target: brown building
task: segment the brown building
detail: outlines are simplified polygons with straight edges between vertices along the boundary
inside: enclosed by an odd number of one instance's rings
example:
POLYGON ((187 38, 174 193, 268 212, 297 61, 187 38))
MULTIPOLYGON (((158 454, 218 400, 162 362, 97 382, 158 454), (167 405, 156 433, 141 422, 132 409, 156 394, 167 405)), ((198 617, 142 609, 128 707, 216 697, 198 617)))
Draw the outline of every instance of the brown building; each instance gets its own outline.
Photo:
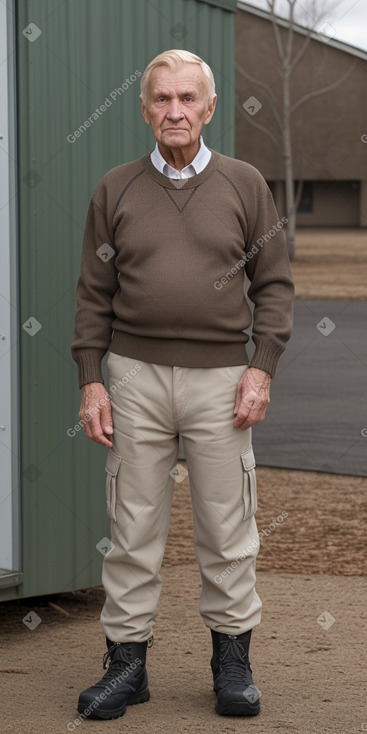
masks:
MULTIPOLYGON (((291 79, 291 100, 292 104, 305 95, 325 87, 334 86, 331 90, 305 101, 293 114, 291 139, 294 162, 294 179, 303 181, 303 190, 297 213, 297 226, 348 226, 367 227, 367 53, 322 34, 312 32, 306 51, 295 67, 291 79)), ((269 101, 269 94, 262 85, 270 87, 278 110, 282 115, 282 82, 272 24, 268 13, 239 0, 236 19, 236 157, 249 162, 260 170, 271 187, 280 215, 284 215, 284 164, 280 147, 282 132, 277 123, 269 101)), ((307 37, 307 31, 298 26, 294 34, 294 53, 300 51, 307 37)), ((284 44, 289 32, 287 21, 278 18, 277 26, 284 44)))

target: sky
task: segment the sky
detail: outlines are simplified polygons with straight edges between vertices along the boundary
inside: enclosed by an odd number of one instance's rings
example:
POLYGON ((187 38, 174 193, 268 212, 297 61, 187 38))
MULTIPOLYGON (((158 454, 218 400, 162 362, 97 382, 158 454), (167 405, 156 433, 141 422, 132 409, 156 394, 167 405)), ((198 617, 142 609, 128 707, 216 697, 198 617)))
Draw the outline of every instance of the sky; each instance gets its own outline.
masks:
MULTIPOLYGON (((325 25, 325 33, 331 37, 358 47, 367 51, 367 0, 344 0, 336 1, 320 0, 316 5, 330 7, 326 11, 321 26, 325 25)), ((247 3, 266 10, 267 8, 266 0, 246 0, 247 3)), ((309 0, 298 0, 298 3, 301 8, 306 7, 309 0)), ((284 0, 278 0, 279 11, 284 6, 284 0)))

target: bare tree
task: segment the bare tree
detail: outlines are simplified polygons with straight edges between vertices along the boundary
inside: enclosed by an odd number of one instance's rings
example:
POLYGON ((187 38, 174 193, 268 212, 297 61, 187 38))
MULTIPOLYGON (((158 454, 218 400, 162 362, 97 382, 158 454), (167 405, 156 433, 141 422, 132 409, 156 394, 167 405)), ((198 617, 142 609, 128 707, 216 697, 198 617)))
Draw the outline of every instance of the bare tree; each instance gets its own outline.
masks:
MULTIPOLYGON (((324 17, 337 3, 330 3, 321 10, 316 0, 298 2, 298 0, 282 0, 286 11, 283 21, 275 11, 278 10, 277 0, 266 0, 274 37, 279 72, 281 80, 282 90, 280 103, 270 85, 250 74, 237 63, 236 67, 239 73, 250 82, 258 85, 268 102, 273 114, 275 123, 275 131, 269 129, 250 116, 247 121, 253 126, 268 135, 276 146, 281 151, 284 167, 286 216, 288 220, 286 234, 289 255, 292 260, 295 255, 296 214, 302 190, 302 182, 300 182, 296 193, 294 185, 294 167, 292 143, 292 116, 303 104, 316 97, 327 93, 339 87, 356 67, 356 59, 344 74, 326 87, 311 91, 292 102, 291 93, 291 78, 296 67, 305 54, 310 44, 311 38, 315 36, 315 29, 319 28, 324 17), (301 28, 298 22, 302 20, 308 27, 302 26, 303 41, 298 49, 295 49, 294 38, 295 32, 301 28), (286 29, 285 36, 281 31, 281 23, 286 29)), ((322 27, 318 34, 321 41, 322 27)))

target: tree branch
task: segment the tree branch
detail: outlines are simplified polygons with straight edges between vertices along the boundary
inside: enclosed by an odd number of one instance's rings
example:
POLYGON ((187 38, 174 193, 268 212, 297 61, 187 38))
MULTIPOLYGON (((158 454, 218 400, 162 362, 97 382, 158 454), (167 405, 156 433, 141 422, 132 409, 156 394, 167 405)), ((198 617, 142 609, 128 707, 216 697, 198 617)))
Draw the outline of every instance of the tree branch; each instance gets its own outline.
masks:
POLYGON ((274 0, 267 0, 267 4, 269 9, 270 17, 272 24, 278 55, 281 61, 283 61, 285 55, 280 32, 275 13, 275 4, 274 0))
POLYGON ((287 44, 286 61, 287 64, 291 64, 292 56, 293 39, 294 25, 294 10, 295 0, 288 0, 289 6, 288 32, 287 44))
POLYGON ((294 59, 291 64, 291 71, 292 73, 294 69, 300 60, 304 55, 310 43, 311 37, 311 35, 309 34, 304 42, 300 50, 296 55, 294 59))
MULTIPOLYGON (((282 148, 281 147, 280 143, 271 131, 270 131, 263 125, 255 121, 252 116, 247 114, 249 124, 255 128, 267 134, 271 139, 278 149, 282 148)), ((243 115, 244 111, 242 106, 238 100, 236 100, 236 105, 243 115)))
POLYGON ((282 129, 282 120, 280 114, 276 105, 276 99, 274 94, 271 89, 267 84, 260 80, 254 77, 242 68, 240 64, 236 63, 235 67, 241 75, 251 82, 261 87, 264 91, 267 97, 268 101, 273 113, 280 130, 282 129))
POLYGON ((325 87, 318 90, 313 91, 304 95, 292 106, 290 110, 290 114, 293 114, 295 111, 297 109, 306 102, 313 98, 329 92, 335 89, 343 83, 345 79, 349 76, 354 69, 357 63, 357 59, 345 73, 342 77, 335 82, 325 87))

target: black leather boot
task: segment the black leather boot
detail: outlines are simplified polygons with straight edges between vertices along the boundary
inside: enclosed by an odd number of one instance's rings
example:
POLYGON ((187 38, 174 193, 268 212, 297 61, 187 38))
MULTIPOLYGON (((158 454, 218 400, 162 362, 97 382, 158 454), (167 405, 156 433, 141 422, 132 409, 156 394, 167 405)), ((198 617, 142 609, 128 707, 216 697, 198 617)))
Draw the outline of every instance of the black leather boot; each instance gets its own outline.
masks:
POLYGON ((114 643, 106 637, 108 650, 103 657, 103 668, 105 669, 109 659, 109 667, 101 680, 81 693, 78 702, 78 712, 85 718, 112 719, 124 716, 127 705, 140 703, 148 701, 150 697, 147 672, 145 666, 147 645, 153 645, 153 639, 142 643, 133 642, 129 643, 114 643))
POLYGON ((260 693, 254 684, 248 655, 251 635, 251 630, 235 637, 212 630, 213 654, 211 662, 214 684, 214 690, 217 696, 217 703, 215 710, 217 714, 231 716, 251 716, 259 714, 260 709, 260 693))

